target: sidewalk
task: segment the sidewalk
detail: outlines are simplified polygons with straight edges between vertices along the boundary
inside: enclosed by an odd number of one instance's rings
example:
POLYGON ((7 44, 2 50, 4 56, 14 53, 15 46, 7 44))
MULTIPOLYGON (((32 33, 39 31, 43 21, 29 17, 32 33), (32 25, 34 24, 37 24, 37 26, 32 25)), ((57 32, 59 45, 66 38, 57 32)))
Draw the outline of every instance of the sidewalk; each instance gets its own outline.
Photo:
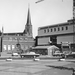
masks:
POLYGON ((58 61, 58 59, 54 60, 56 59, 53 60, 53 59, 44 60, 46 59, 37 61, 30 60, 26 61, 28 60, 15 60, 17 59, 10 61, 12 62, 3 61, 5 60, 0 61, 0 75, 7 75, 11 74, 12 75, 71 75, 72 73, 72 71, 70 70, 68 70, 64 68, 65 67, 70 67, 68 68, 72 67, 70 68, 74 67, 73 68, 75 67, 75 63, 69 62, 67 61, 69 60, 65 61, 58 61), (61 69, 63 68, 65 69, 61 69))

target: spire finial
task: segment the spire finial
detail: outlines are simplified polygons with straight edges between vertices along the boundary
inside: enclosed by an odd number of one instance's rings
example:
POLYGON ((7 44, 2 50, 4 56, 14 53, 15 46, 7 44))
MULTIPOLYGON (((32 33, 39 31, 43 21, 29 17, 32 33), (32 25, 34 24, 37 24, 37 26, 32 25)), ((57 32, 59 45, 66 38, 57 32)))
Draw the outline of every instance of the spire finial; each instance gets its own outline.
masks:
POLYGON ((30 12, 30 4, 28 2, 28 10, 27 21, 26 25, 31 25, 31 21, 30 12))
POLYGON ((28 3, 28 8, 30 8, 30 3, 28 3))

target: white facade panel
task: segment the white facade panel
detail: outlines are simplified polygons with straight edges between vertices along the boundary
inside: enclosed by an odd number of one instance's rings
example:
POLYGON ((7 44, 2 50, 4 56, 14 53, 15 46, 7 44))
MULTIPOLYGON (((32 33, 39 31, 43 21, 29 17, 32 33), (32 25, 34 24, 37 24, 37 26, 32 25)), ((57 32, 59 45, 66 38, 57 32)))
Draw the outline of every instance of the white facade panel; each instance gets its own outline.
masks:
POLYGON ((49 44, 50 37, 46 37, 42 38, 38 38, 38 45, 45 45, 49 44))
POLYGON ((58 36, 57 39, 57 44, 61 44, 61 42, 67 43, 65 42, 73 43, 73 35, 68 35, 66 36, 58 36))

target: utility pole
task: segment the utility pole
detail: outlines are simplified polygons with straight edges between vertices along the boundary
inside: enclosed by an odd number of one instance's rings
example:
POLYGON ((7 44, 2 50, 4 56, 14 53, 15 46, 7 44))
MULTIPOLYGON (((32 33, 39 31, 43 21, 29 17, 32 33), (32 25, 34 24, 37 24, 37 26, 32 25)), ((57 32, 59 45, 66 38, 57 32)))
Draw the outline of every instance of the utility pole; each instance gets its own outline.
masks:
POLYGON ((1 47, 0 56, 3 48, 3 32, 4 30, 2 26, 1 38, 1 47))
POLYGON ((73 34, 74 32, 73 39, 73 44, 75 41, 75 0, 73 0, 73 34))

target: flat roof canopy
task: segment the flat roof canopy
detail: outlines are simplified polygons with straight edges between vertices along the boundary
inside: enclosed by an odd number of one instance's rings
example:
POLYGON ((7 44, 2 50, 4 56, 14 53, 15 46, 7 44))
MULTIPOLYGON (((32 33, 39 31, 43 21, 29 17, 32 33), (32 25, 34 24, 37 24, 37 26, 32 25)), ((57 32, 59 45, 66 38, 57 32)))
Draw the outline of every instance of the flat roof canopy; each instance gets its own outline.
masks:
POLYGON ((38 46, 31 48, 34 49, 60 49, 54 45, 50 45, 52 46, 38 46))

